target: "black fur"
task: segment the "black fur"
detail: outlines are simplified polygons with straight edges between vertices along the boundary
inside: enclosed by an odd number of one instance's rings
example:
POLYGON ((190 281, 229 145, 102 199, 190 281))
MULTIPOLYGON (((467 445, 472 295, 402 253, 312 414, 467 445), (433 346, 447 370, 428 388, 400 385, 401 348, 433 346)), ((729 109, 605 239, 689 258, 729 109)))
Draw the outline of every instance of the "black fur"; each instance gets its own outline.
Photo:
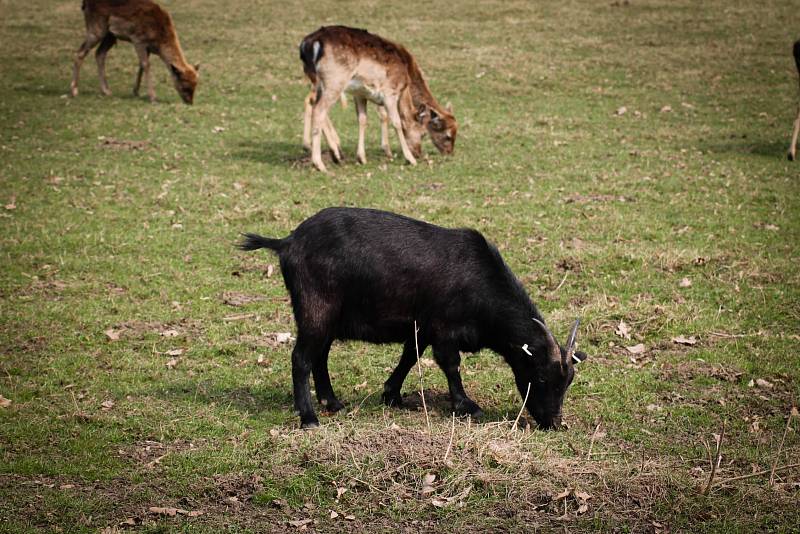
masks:
POLYGON ((401 385, 417 359, 414 338, 414 321, 418 328, 419 354, 432 345, 435 359, 447 377, 454 412, 479 416, 480 408, 466 395, 459 372, 460 354, 487 347, 502 355, 513 371, 517 387, 523 397, 531 384, 527 408, 542 427, 559 425, 564 394, 575 373, 571 365, 565 367, 549 358, 546 335, 533 319, 544 320, 497 250, 479 232, 469 229, 447 229, 385 211, 351 208, 328 208, 302 222, 288 238, 274 239, 247 233, 239 247, 243 250, 267 248, 277 251, 285 283, 291 297, 298 333, 292 360, 295 405, 304 428, 319 424, 311 403, 307 376, 313 372, 317 396, 330 412, 343 408, 332 390, 327 368, 328 350, 335 339, 353 339, 377 343, 404 342, 404 350, 399 364, 384 385, 383 400, 390 405, 402 404, 401 385), (527 355, 521 346, 526 345, 533 356, 527 355))
POLYGON ((299 46, 300 58, 304 66, 304 73, 314 75, 316 74, 316 61, 323 57, 325 50, 322 40, 318 41, 319 45, 319 53, 315 62, 313 47, 313 40, 303 40, 299 46))
POLYGON ((793 54, 798 72, 800 72, 800 40, 799 40, 794 43, 793 48, 793 54))

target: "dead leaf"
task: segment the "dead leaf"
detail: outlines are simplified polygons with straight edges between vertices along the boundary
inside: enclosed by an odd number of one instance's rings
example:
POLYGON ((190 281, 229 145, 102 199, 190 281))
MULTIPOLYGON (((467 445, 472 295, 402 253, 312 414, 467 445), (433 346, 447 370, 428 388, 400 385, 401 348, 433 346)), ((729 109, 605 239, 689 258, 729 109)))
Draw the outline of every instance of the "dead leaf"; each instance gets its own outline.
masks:
POLYGON ((345 519, 349 521, 353 521, 357 518, 353 515, 347 515, 346 514, 345 519))
POLYGON ((5 398, 4 396, 0 395, 0 408, 5 408, 9 407, 12 403, 13 402, 9 399, 5 398))
POLYGON ((447 507, 447 503, 448 502, 443 499, 431 499, 431 504, 435 506, 437 508, 444 508, 446 505, 447 507))
POLYGON ((698 342, 695 336, 686 337, 680 334, 679 336, 672 338, 672 342, 677 344, 686 345, 694 345, 698 342))
POLYGON ((775 386, 772 383, 764 379, 759 378, 755 380, 755 384, 760 387, 766 389, 771 389, 775 386))
POLYGON ((183 354, 184 350, 185 349, 179 348, 175 349, 172 349, 165 352, 166 355, 173 356, 179 356, 183 354))
POLYGON ((177 366, 177 365, 179 361, 177 358, 172 358, 168 361, 167 361, 165 365, 170 369, 172 369, 177 366))
POLYGON ((203 515, 205 512, 201 510, 192 510, 194 511, 189 511, 186 515, 190 517, 197 517, 203 515))
POLYGON ((257 361, 257 365, 264 366, 269 366, 270 362, 265 357, 263 354, 258 354, 257 361))
POLYGON ((109 329, 104 332, 104 333, 110 341, 116 341, 120 339, 120 333, 117 331, 113 329, 109 329))
MULTIPOLYGON (((170 329, 160 332, 160 336, 167 337, 176 337, 180 335, 178 331, 174 329, 170 329)), ((173 306, 177 303, 173 302, 173 306)))
POLYGON ((574 494, 577 499, 584 502, 592 498, 592 496, 586 492, 582 491, 576 491, 574 494))
POLYGON ((646 349, 645 350, 645 345, 641 343, 638 343, 640 344, 624 348, 630 353, 636 355, 644 353, 646 349))
POLYGON ((337 493, 336 500, 338 500, 342 495, 348 491, 348 489, 343 487, 337 487, 337 493))
POLYGON ((566 488, 566 489, 552 498, 553 501, 558 501, 567 497, 573 492, 570 488, 566 488))
POLYGON ((330 519, 336 519, 339 515, 336 511, 332 510, 330 510, 330 519))
POLYGON ((692 286, 692 283, 690 279, 686 277, 684 277, 679 283, 679 287, 683 288, 687 288, 692 286))
POLYGON ((269 278, 273 275, 274 271, 274 265, 272 264, 268 264, 266 272, 266 276, 269 278))
POLYGON ((178 513, 178 509, 170 507, 153 507, 155 506, 147 508, 151 514, 158 515, 174 516, 178 513))
POLYGON ((577 514, 580 515, 586 513, 588 510, 588 505, 584 503, 584 504, 579 505, 578 509, 577 510, 577 514))
POLYGON ((672 107, 669 105, 664 105, 660 110, 661 113, 667 113, 672 111, 672 107))
POLYGON ((790 413, 790 415, 796 417, 800 417, 800 411, 799 413, 797 407, 792 407, 790 413))
POLYGON ((297 528, 301 528, 309 524, 314 520, 311 519, 305 519, 301 520, 292 520, 288 521, 289 525, 293 526, 297 528))
POLYGON ((354 386, 354 390, 359 390, 364 389, 368 386, 368 382, 366 381, 363 382, 354 386))
POLYGON ((631 339, 629 326, 623 321, 625 320, 620 320, 619 324, 615 330, 615 334, 625 339, 631 339))
POLYGON ((13 210, 17 207, 15 202, 17 197, 13 196, 12 196, 9 202, 9 203, 4 206, 6 210, 13 210))
POLYGON ((71 489, 75 488, 75 485, 73 484, 63 484, 59 486, 59 489, 65 490, 66 489, 71 489))
POLYGON ((115 405, 114 401, 109 399, 101 403, 102 409, 105 411, 111 410, 115 405))
POLYGON ((621 116, 625 114, 628 110, 626 106, 622 106, 618 108, 615 113, 617 116, 621 116))
POLYGON ((283 333, 284 332, 274 333, 276 343, 281 344, 289 342, 293 340, 294 339, 291 334, 287 332, 283 333))
POLYGON ((424 496, 433 492, 434 490, 433 483, 436 479, 436 475, 431 473, 427 473, 423 478, 421 494, 424 496))

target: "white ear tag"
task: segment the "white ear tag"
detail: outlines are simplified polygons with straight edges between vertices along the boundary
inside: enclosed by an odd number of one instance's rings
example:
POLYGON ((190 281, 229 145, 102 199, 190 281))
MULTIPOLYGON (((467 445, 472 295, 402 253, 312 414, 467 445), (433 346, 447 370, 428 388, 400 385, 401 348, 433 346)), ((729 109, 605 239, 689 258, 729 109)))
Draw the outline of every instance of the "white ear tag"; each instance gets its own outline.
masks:
POLYGON ((579 359, 573 352, 572 357, 576 364, 577 363, 581 363, 580 357, 579 359))
POLYGON ((528 344, 524 344, 522 347, 522 350, 527 354, 530 356, 534 356, 533 355, 528 349, 528 344))

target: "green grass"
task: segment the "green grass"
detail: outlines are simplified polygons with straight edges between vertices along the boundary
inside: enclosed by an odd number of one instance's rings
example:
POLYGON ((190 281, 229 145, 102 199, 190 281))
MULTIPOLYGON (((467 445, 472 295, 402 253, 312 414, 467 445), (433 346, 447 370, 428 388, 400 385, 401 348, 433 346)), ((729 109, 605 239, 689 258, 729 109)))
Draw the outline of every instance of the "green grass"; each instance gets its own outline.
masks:
MULTIPOLYGON (((403 4, 401 9, 360 2, 319 2, 312 6, 205 1, 167 2, 189 60, 201 63, 201 82, 193 107, 182 105, 160 63, 155 63, 157 104, 130 96, 136 56, 125 42, 110 52, 107 69, 113 97, 101 97, 91 56, 84 64, 79 98, 67 99, 72 54, 84 35, 79 3, 33 1, 0 5, 0 73, 0 394, 12 404, 0 409, 0 531, 96 532, 131 518, 141 532, 297 531, 288 521, 313 519, 305 528, 320 531, 468 531, 541 529, 706 532, 797 531, 799 469, 779 470, 771 488, 768 475, 728 480, 797 461, 800 454, 797 417, 781 443, 790 410, 800 395, 800 255, 800 167, 784 158, 798 97, 791 47, 800 18, 797 7, 785 2, 612 2, 403 4), (482 426, 450 419, 446 382, 435 366, 423 366, 431 427, 420 410, 384 410, 378 395, 401 347, 337 342, 330 353, 333 384, 349 413, 324 418, 321 431, 298 432, 290 388, 290 344, 270 346, 267 334, 294 331, 294 322, 275 256, 237 252, 232 245, 243 230, 282 237, 308 216, 329 205, 377 207, 445 226, 477 228, 497 246, 560 337, 576 315, 582 317, 581 346, 589 355, 566 398, 567 432, 511 432, 520 403, 510 371, 494 353, 466 356, 462 369, 467 388, 489 417, 482 426), (412 168, 403 163, 393 134, 394 162, 381 155, 377 114, 371 108, 366 167, 355 164, 356 122, 352 106, 332 110, 347 159, 328 176, 313 171, 301 148, 302 100, 308 88, 295 47, 306 33, 330 23, 346 23, 401 41, 415 54, 440 102, 452 101, 460 127, 454 157, 443 158, 426 142, 428 157, 412 168), (704 495, 715 437, 725 427, 721 460, 710 495, 704 495), (264 297, 239 309, 224 304, 222 294, 230 291, 264 297), (198 517, 152 515, 150 506, 205 512, 198 517), (426 473, 437 474, 432 493, 420 494, 426 473), (630 325, 630 340, 614 334, 620 320, 630 325), (696 336, 696 346, 675 345, 677 335, 696 336), (624 347, 639 343, 647 352, 633 357, 624 347)), ((403 390, 419 405, 416 369, 403 390)))

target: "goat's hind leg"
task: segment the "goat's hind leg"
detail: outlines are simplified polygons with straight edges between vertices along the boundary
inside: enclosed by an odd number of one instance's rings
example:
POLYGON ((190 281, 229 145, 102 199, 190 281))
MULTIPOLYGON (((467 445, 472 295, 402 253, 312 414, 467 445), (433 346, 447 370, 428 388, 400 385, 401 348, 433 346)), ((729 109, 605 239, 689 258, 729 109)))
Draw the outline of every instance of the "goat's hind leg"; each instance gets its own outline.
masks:
POLYGON ((331 342, 327 341, 318 348, 314 347, 312 358, 312 371, 317 398, 320 404, 324 407, 324 411, 331 413, 337 412, 345 407, 343 403, 337 398, 333 390, 328 369, 328 359, 331 342))
POLYGON ((295 409, 300 416, 301 428, 306 429, 319 426, 319 422, 311 402, 309 378, 315 361, 315 355, 319 354, 326 345, 325 340, 306 335, 300 330, 292 355, 292 365, 293 397, 295 409))

